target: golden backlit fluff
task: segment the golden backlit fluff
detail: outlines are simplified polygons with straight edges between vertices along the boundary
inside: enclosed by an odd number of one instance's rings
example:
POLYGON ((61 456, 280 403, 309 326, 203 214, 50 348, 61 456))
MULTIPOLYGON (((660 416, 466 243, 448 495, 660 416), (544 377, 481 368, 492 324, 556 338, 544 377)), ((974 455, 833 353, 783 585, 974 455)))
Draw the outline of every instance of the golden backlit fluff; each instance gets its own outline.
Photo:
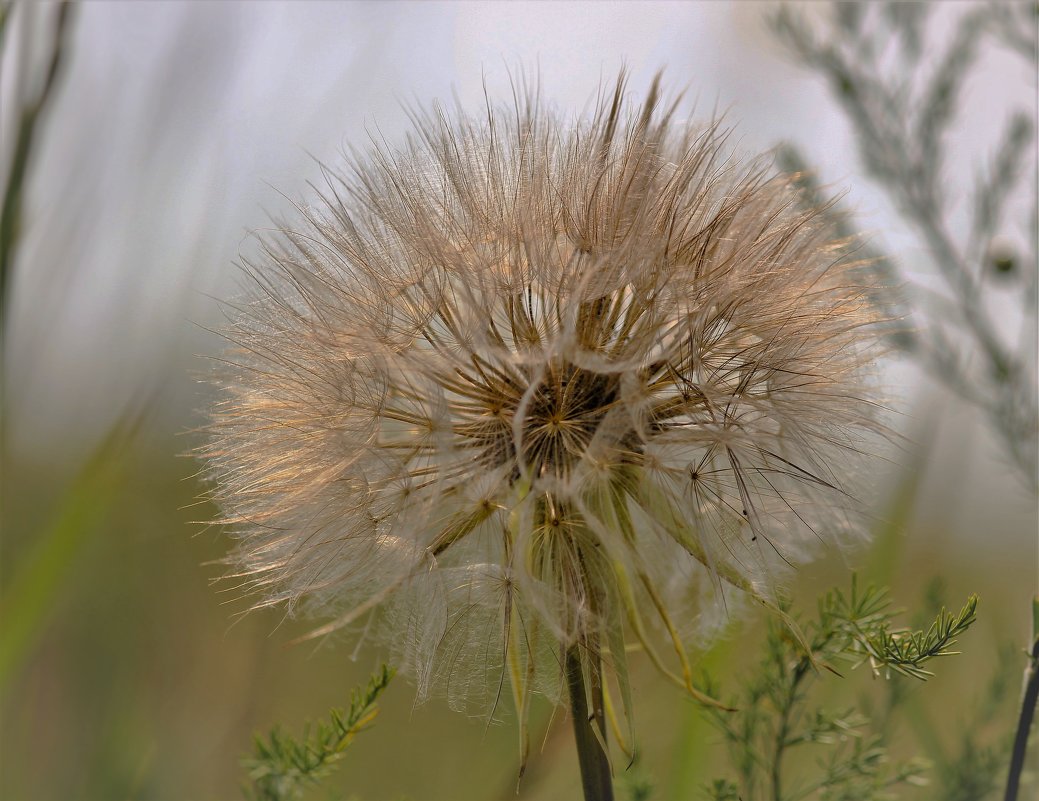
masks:
POLYGON ((237 541, 234 573, 261 604, 301 605, 328 621, 316 634, 343 628, 384 642, 424 695, 439 686, 456 705, 492 704, 510 688, 523 720, 532 691, 559 697, 565 653, 576 654, 613 722, 631 720, 625 651, 634 646, 694 695, 689 657, 742 596, 774 607, 779 582, 820 543, 846 543, 854 533, 849 477, 878 432, 875 391, 864 377, 875 352, 877 314, 863 276, 823 209, 805 209, 791 185, 763 160, 739 160, 718 125, 690 127, 660 102, 656 84, 644 104, 630 106, 621 79, 583 122, 545 108, 535 91, 472 117, 435 110, 414 115, 415 130, 401 148, 378 147, 334 173, 298 222, 266 238, 263 256, 248 263, 249 297, 233 307, 227 358, 216 372, 222 388, 203 453, 216 500, 237 541))

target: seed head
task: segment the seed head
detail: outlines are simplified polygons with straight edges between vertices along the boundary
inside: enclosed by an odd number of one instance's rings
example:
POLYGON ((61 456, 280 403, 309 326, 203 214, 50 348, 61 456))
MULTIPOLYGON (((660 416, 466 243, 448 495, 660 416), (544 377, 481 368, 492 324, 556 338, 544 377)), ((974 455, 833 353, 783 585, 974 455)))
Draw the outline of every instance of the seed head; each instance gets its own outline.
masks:
POLYGON ((640 108, 627 105, 622 79, 588 120, 572 122, 542 106, 536 93, 475 118, 432 111, 414 115, 416 130, 401 150, 381 146, 327 176, 327 186, 298 223, 267 238, 263 257, 249 264, 250 297, 233 315, 230 352, 204 453, 218 504, 239 543, 232 562, 264 604, 308 605, 333 620, 320 633, 349 625, 380 633, 425 694, 440 682, 456 704, 498 695, 507 676, 522 714, 532 691, 559 694, 562 650, 578 647, 590 678, 617 685, 627 713, 625 643, 638 642, 663 671, 694 693, 686 650, 715 625, 725 604, 744 595, 770 604, 786 566, 803 560, 817 541, 841 542, 850 530, 848 476, 874 429, 874 392, 864 377, 875 340, 876 311, 826 213, 803 206, 788 180, 772 173, 766 160, 742 161, 733 156, 718 125, 700 128, 677 122, 654 88, 640 108))

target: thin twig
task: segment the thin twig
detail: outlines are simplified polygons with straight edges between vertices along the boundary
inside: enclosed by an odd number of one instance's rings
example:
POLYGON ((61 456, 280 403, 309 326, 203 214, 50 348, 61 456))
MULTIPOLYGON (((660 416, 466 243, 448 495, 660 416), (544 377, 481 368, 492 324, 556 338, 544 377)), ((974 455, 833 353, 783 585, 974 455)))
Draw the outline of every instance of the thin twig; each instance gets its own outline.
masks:
POLYGON ((1028 666, 1025 672, 1025 689, 1012 752, 1004 801, 1017 801, 1021 777, 1027 750, 1027 745, 1039 695, 1039 637, 1036 637, 1032 647, 1028 666))

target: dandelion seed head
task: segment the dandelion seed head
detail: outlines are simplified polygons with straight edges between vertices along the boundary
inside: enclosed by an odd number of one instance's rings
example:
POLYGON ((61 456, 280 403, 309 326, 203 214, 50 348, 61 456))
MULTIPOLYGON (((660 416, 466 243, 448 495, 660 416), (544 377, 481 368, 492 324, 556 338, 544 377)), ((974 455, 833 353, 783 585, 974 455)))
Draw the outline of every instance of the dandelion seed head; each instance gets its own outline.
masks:
POLYGON ((265 239, 263 256, 248 263, 249 294, 233 311, 205 455, 216 501, 237 540, 235 571, 264 604, 306 605, 329 626, 371 632, 391 646, 424 695, 440 686, 460 706, 499 697, 505 682, 517 693, 560 693, 560 648, 579 645, 624 685, 624 643, 633 641, 678 666, 742 598, 773 599, 784 576, 826 542, 839 546, 856 535, 852 478, 881 428, 869 368, 876 351, 878 313, 850 254, 824 210, 804 207, 789 180, 771 171, 767 158, 738 159, 719 123, 699 128, 676 122, 655 88, 641 106, 628 103, 621 80, 584 122, 545 108, 536 93, 476 117, 434 110, 415 114, 416 131, 401 148, 379 147, 326 174, 326 186, 293 224, 265 239))

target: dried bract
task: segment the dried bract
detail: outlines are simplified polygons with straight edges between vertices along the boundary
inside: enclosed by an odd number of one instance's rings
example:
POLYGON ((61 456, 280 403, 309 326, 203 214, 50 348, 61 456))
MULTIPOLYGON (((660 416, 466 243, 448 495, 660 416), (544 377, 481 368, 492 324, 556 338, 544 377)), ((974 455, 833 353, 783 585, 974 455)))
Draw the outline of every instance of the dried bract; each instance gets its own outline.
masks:
POLYGON ((204 452, 217 501, 238 540, 236 573, 269 604, 306 602, 334 619, 321 632, 351 625, 381 634, 425 694, 440 681, 456 703, 495 697, 509 681, 522 714, 532 690, 558 695, 563 650, 578 648, 592 686, 619 688, 621 703, 606 706, 628 712, 625 642, 638 642, 663 671, 694 693, 687 651, 715 627, 728 600, 746 595, 769 604, 787 564, 803 560, 819 540, 847 541, 848 477, 876 430, 874 391, 863 376, 873 354, 875 313, 861 270, 820 210, 805 210, 791 184, 760 158, 749 163, 733 157, 718 126, 691 128, 660 103, 656 86, 641 107, 628 107, 621 80, 589 120, 570 122, 542 107, 536 94, 473 119, 434 112, 415 115, 416 132, 401 150, 377 149, 328 179, 327 190, 299 225, 268 238, 264 257, 249 265, 253 298, 237 309, 227 337, 233 342, 204 452))

